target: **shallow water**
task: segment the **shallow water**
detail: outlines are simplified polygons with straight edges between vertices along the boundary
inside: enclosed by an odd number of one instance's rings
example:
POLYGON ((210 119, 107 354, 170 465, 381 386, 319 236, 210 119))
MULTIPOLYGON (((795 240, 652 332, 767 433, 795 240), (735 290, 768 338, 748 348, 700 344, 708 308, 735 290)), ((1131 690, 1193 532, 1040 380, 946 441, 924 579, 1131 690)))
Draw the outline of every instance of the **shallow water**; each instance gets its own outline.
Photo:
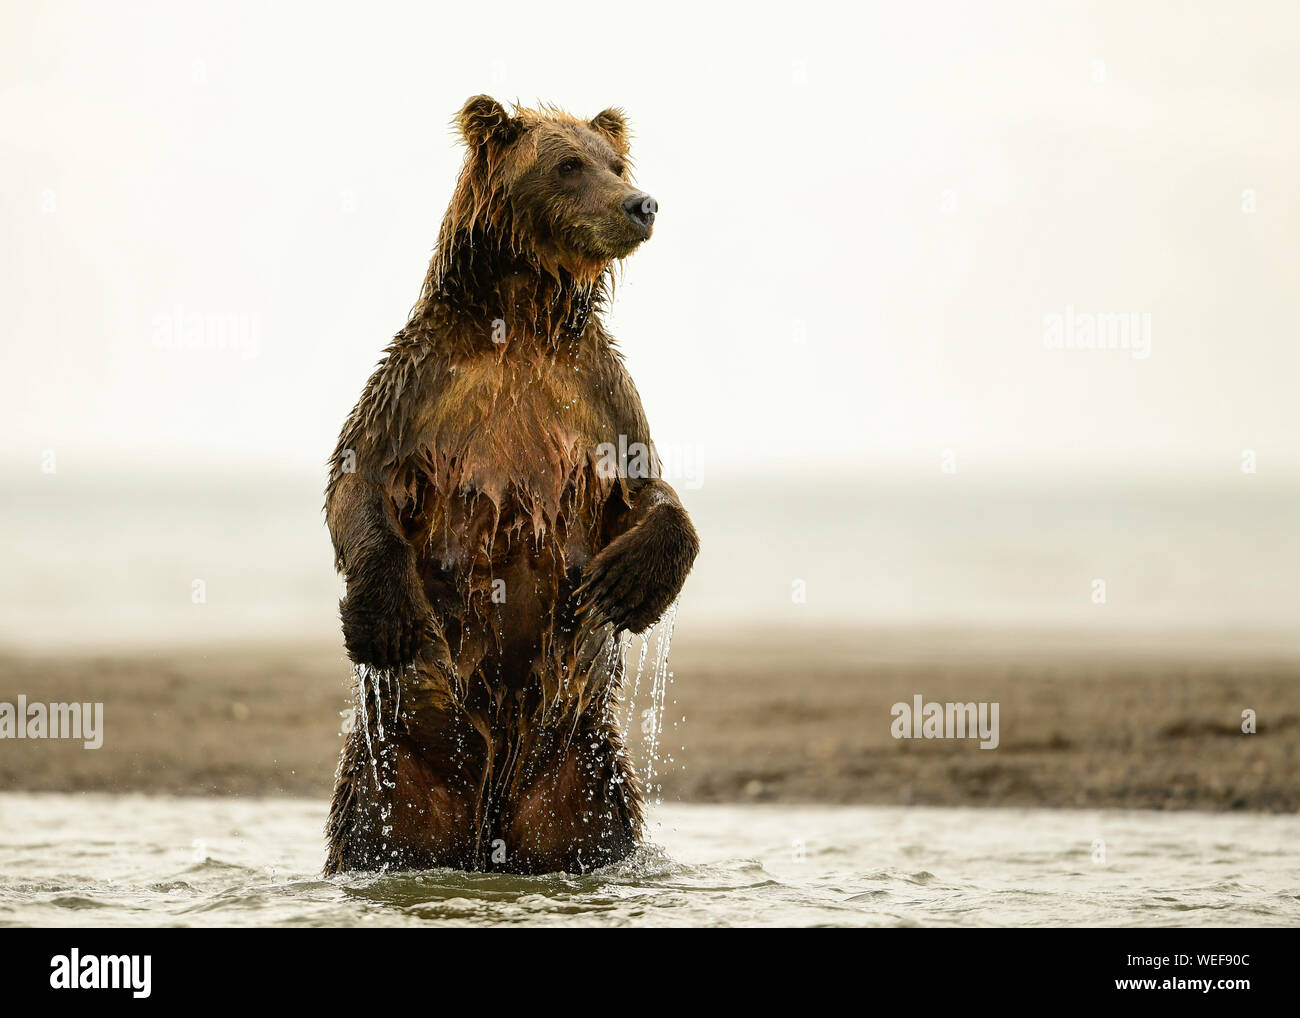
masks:
POLYGON ((0 925, 91 926, 733 925, 1010 926, 1064 925, 1229 926, 1300 925, 1300 817, 1151 812, 740 805, 665 805, 652 810, 652 842, 624 863, 588 875, 531 877, 439 871, 320 879, 325 803, 301 799, 189 798, 0 793, 0 925))

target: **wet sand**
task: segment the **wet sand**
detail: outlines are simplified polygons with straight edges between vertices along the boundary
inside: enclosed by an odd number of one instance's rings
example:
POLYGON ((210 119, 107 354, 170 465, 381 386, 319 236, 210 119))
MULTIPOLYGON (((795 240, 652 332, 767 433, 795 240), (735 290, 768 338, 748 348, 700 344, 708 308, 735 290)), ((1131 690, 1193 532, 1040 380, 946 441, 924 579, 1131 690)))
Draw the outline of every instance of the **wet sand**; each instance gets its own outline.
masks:
MULTIPOLYGON (((883 633, 810 632, 714 633, 679 632, 673 644, 663 751, 674 759, 655 780, 665 801, 917 804, 1293 811, 1300 807, 1300 652, 1276 641, 1026 634, 914 630, 883 633), (891 707, 918 694, 928 701, 999 702, 1000 746, 982 751, 975 741, 893 739, 891 707), (1257 733, 1242 734, 1242 711, 1255 711, 1257 733)), ((0 651, 0 701, 102 701, 106 705, 104 746, 94 751, 69 742, 0 740, 0 790, 328 795, 340 742, 340 712, 348 708, 348 665, 336 646, 250 646, 58 655, 0 651)), ((637 755, 644 751, 636 730, 628 740, 637 755)), ((644 681, 636 711, 650 703, 644 681)))

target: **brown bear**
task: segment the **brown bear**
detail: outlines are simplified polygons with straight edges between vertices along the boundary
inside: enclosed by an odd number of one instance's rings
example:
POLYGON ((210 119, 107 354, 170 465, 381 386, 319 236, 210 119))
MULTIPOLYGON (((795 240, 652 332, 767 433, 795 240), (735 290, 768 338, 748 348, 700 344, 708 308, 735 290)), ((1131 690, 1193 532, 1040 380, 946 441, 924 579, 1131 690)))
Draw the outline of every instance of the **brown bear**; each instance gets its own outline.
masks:
POLYGON ((524 873, 579 872, 620 859, 634 847, 641 831, 641 797, 614 714, 623 673, 624 632, 644 632, 675 601, 699 548, 695 531, 674 490, 662 479, 639 396, 600 317, 609 296, 612 267, 651 236, 657 205, 630 182, 627 127, 622 111, 610 108, 586 122, 552 108, 508 110, 487 96, 468 99, 455 121, 468 150, 418 302, 380 361, 343 429, 331 462, 325 512, 346 594, 340 604, 344 641, 358 679, 356 717, 343 747, 329 819, 327 872, 444 867, 524 873))

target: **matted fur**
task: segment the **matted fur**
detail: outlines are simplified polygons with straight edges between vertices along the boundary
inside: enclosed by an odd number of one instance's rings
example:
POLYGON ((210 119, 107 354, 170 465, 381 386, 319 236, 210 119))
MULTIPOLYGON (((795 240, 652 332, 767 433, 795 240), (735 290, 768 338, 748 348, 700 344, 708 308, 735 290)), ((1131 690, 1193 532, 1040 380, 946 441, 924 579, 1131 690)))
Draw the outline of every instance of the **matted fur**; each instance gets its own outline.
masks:
POLYGON ((621 630, 642 631, 676 596, 699 546, 689 519, 655 466, 648 477, 609 476, 597 466, 601 443, 653 445, 638 395, 600 319, 612 266, 650 233, 622 208, 640 195, 628 181, 626 122, 616 109, 583 121, 551 108, 507 110, 482 95, 468 101, 456 120, 468 150, 422 291, 406 326, 393 340, 344 426, 332 461, 325 505, 338 565, 349 585, 340 611, 352 660, 378 669, 362 691, 361 729, 346 737, 329 823, 327 871, 443 865, 528 872, 588 868, 626 855, 641 832, 641 795, 622 745, 615 708, 623 672, 615 638, 621 630))

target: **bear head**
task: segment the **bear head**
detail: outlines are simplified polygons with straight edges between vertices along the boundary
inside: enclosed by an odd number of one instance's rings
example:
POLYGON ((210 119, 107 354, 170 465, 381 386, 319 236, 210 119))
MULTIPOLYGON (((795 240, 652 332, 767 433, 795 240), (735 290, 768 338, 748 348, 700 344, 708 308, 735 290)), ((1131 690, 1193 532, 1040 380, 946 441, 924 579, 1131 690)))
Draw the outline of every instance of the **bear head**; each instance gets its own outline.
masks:
POLYGON ((443 270, 452 270, 455 249, 477 248, 476 264, 495 253, 522 259, 559 280, 566 274, 579 285, 594 285, 614 262, 628 255, 651 236, 657 207, 654 199, 631 184, 627 124, 621 110, 610 108, 585 121, 549 107, 536 110, 515 106, 511 112, 489 96, 481 95, 468 99, 454 121, 468 151, 440 239, 443 270))

